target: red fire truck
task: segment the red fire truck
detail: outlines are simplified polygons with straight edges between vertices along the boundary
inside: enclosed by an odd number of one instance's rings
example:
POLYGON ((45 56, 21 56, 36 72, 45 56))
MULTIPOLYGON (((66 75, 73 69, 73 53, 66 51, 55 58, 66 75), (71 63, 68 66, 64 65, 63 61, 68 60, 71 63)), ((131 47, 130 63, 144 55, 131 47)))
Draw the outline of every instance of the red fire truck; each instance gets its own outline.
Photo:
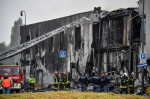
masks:
MULTIPOLYGON (((12 79, 13 83, 13 84, 10 89, 11 90, 20 91, 22 85, 24 80, 23 66, 15 65, 0 65, 0 79, 3 78, 5 73, 8 73, 8 76, 12 79)), ((0 90, 2 90, 2 87, 0 87, 0 90)))

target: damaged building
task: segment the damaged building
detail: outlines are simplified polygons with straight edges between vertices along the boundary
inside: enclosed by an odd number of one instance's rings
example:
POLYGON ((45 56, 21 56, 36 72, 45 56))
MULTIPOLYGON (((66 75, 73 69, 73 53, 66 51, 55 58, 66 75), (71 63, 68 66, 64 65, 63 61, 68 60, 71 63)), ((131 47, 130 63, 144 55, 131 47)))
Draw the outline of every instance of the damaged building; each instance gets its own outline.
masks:
POLYGON ((133 72, 138 73, 137 66, 139 62, 139 51, 140 39, 141 23, 141 19, 138 15, 138 8, 119 9, 111 12, 101 11, 100 8, 95 8, 94 11, 90 11, 69 16, 51 20, 24 26, 21 26, 20 32, 21 38, 21 44, 31 40, 49 32, 62 26, 84 17, 91 19, 91 22, 85 22, 80 25, 57 34, 50 38, 38 44, 33 47, 22 52, 21 57, 21 63, 25 68, 25 75, 26 81, 32 73, 35 76, 37 84, 53 84, 53 80, 54 72, 57 71, 60 73, 63 72, 70 72, 73 79, 77 80, 81 73, 86 72, 90 78, 93 74, 93 73, 97 72, 101 74, 103 72, 114 72, 120 74, 124 72, 128 72, 129 73, 133 72), (59 58, 59 51, 66 51, 66 58, 59 58), (26 33, 25 31, 26 28, 26 33))

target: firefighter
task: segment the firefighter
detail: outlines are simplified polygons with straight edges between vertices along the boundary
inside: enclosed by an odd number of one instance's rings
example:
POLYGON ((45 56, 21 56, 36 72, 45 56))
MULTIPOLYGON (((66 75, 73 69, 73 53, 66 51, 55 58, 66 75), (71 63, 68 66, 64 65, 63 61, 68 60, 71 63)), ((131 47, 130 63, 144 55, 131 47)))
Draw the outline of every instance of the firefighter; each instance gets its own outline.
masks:
POLYGON ((55 89, 54 87, 55 91, 57 91, 59 87, 59 79, 58 72, 55 72, 54 81, 54 85, 55 89))
POLYGON ((71 78, 72 78, 70 73, 68 73, 67 76, 66 89, 66 90, 70 90, 70 84, 71 78))
POLYGON ((66 90, 67 82, 67 76, 65 71, 63 74, 62 82, 64 90, 66 90))
POLYGON ((85 72, 79 79, 79 81, 81 84, 81 92, 85 92, 87 89, 88 78, 87 77, 85 72))
POLYGON ((134 73, 131 73, 131 76, 129 78, 129 82, 128 85, 129 83, 128 87, 129 89, 128 93, 130 94, 134 94, 134 87, 135 77, 134 73))
POLYGON ((63 73, 61 73, 60 78, 60 85, 59 89, 62 90, 64 89, 63 80, 63 73))
POLYGON ((93 84, 93 91, 97 93, 99 90, 99 84, 101 83, 101 79, 98 75, 98 73, 95 73, 95 75, 91 80, 91 81, 93 84))
POLYGON ((35 89, 34 90, 35 84, 34 86, 35 82, 35 79, 32 74, 30 78, 29 77, 29 81, 30 85, 29 83, 30 87, 30 92, 32 89, 33 93, 35 89))
POLYGON ((10 94, 10 87, 12 84, 13 83, 11 78, 9 78, 7 73, 5 73, 4 76, 5 77, 1 79, 1 84, 3 88, 3 94, 10 94))
POLYGON ((128 91, 128 87, 127 89, 128 81, 128 74, 126 73, 125 72, 121 78, 120 89, 121 89, 120 93, 122 94, 124 91, 127 95, 128 91))

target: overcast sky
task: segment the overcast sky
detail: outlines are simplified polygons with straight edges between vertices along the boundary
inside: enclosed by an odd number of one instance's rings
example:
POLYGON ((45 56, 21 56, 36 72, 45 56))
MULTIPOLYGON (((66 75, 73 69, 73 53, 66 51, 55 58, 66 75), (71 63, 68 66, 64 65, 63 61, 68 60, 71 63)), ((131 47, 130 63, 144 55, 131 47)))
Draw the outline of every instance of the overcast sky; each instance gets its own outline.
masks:
MULTIPOLYGON (((108 11, 114 10, 120 8, 136 7, 138 6, 137 3, 138 0, 0 0, 0 42, 5 41, 7 45, 8 43, 9 45, 10 41, 11 29, 13 25, 15 20, 17 20, 20 16, 20 11, 22 10, 26 11, 27 17, 27 24, 30 24, 48 20, 66 16, 82 12, 93 10, 94 7, 102 6, 102 10, 110 10, 108 11)), ((24 17, 22 17, 23 19, 23 24, 24 22, 24 17)))

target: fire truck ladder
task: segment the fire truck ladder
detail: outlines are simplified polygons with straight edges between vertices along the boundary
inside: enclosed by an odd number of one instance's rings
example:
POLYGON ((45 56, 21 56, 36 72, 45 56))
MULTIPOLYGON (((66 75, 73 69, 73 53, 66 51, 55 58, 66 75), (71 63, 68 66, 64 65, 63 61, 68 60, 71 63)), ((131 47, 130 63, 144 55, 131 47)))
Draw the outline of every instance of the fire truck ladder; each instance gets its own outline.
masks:
POLYGON ((81 23, 87 21, 88 22, 91 20, 85 17, 84 17, 80 19, 71 23, 58 28, 45 34, 38 37, 22 44, 18 46, 14 47, 10 49, 0 53, 0 60, 4 60, 5 59, 13 56, 19 53, 20 53, 25 50, 32 47, 33 46, 51 37, 59 33, 68 29, 70 29, 81 24, 81 23))

